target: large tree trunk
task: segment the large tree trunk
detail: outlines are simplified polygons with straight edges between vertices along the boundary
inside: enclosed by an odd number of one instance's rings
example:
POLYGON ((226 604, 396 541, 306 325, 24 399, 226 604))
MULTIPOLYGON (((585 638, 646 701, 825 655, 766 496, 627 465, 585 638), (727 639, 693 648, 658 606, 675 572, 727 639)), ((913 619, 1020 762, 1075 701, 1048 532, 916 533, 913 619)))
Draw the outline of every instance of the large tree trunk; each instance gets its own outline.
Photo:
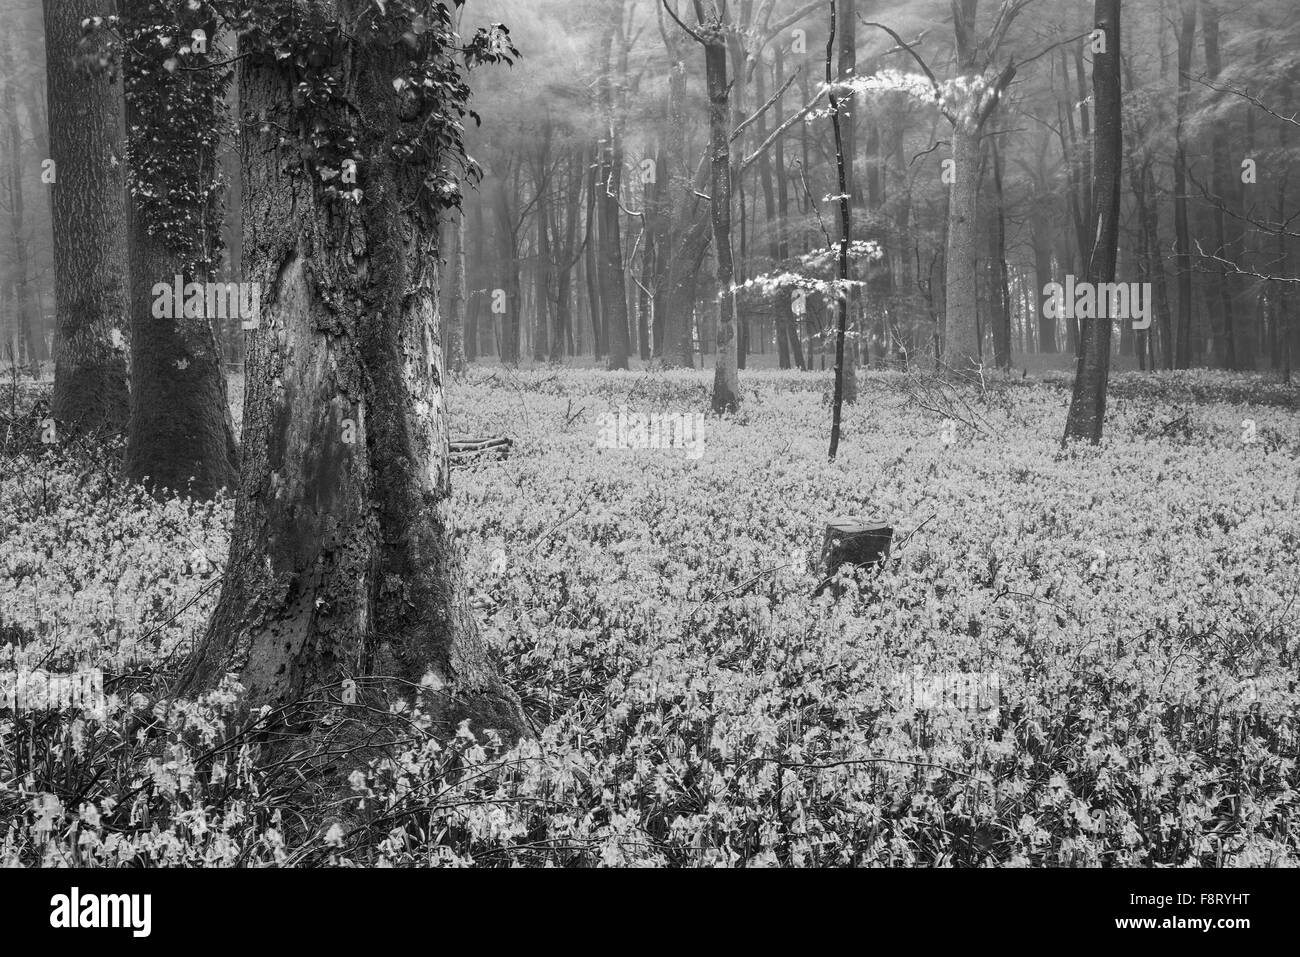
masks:
MULTIPOLYGON (((407 128, 391 81, 407 64, 402 48, 362 33, 337 52, 352 110, 330 118, 358 142, 359 206, 328 196, 316 177, 294 177, 286 171, 290 151, 276 146, 296 84, 292 64, 255 54, 241 61, 241 114, 268 117, 266 126, 249 128, 242 144, 245 179, 245 275, 263 284, 262 318, 249 349, 242 472, 223 591, 208 628, 180 685, 182 695, 212 686, 227 672, 239 673, 248 706, 282 706, 360 675, 391 676, 438 690, 438 723, 452 730, 460 720, 517 734, 525 722, 470 614, 459 551, 449 523, 448 433, 436 292, 437 213, 423 204, 426 163, 394 164, 393 148, 407 128)), ((322 5, 347 23, 359 18, 363 0, 322 5)))
MULTIPOLYGON (((1086 280, 1094 285, 1114 282, 1117 264, 1123 151, 1121 57, 1121 0, 1095 0, 1095 28, 1104 32, 1107 50, 1094 54, 1095 145, 1093 163, 1093 208, 1090 233, 1095 239, 1089 256, 1086 280)), ((1108 316, 1083 320, 1081 326, 1081 352, 1064 439, 1086 439, 1095 444, 1100 442, 1104 425, 1111 345, 1112 321, 1108 316)))
MULTIPOLYGON (((172 306, 171 315, 156 316, 155 284, 171 286, 178 275, 186 283, 215 281, 218 258, 213 239, 220 234, 223 218, 219 195, 212 189, 219 175, 214 147, 141 104, 156 96, 184 97, 217 127, 220 90, 205 89, 190 70, 169 72, 162 65, 173 52, 147 40, 162 23, 123 20, 128 39, 125 61, 128 129, 132 129, 131 153, 132 175, 159 167, 172 170, 168 182, 148 182, 148 195, 165 197, 163 209, 132 197, 128 202, 132 375, 131 408, 124 472, 133 481, 206 499, 237 482, 238 460, 220 342, 208 302, 198 316, 172 306), (195 239, 190 249, 176 249, 162 220, 185 222, 195 239), (206 204, 190 197, 211 197, 206 204)), ((189 53, 190 66, 222 58, 220 51, 189 53)), ((211 22, 195 17, 185 28, 215 33, 211 22)), ((224 297, 226 311, 242 297, 224 297)))
POLYGON ((83 19, 112 15, 114 5, 103 0, 44 0, 51 158, 56 162, 57 183, 53 186, 52 214, 56 309, 55 380, 51 412, 64 431, 125 430, 129 415, 127 371, 126 220, 120 88, 111 84, 107 76, 86 74, 73 67, 83 19))

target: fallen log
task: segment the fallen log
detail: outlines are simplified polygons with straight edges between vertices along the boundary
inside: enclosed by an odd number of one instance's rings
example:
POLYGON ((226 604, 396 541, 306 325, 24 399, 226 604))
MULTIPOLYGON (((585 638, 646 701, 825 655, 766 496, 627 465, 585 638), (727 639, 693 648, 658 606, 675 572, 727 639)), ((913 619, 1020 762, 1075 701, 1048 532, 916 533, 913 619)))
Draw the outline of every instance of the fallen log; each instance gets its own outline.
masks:
POLYGON ((484 461, 502 461, 507 459, 513 447, 513 440, 503 437, 496 438, 479 438, 453 439, 450 443, 450 460, 453 467, 464 467, 484 461))

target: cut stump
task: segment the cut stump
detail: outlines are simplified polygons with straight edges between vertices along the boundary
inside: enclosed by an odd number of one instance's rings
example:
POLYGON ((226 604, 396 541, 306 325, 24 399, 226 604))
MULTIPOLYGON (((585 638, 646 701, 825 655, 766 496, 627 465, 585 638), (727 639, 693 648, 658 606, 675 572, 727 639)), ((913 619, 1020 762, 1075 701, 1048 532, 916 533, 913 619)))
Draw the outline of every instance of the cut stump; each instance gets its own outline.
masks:
MULTIPOLYGON (((818 596, 830 585, 834 577, 845 564, 856 568, 867 567, 880 567, 889 556, 894 531, 893 527, 877 519, 850 517, 835 519, 828 523, 825 530, 819 566, 823 579, 812 595, 818 596)), ((837 587, 836 596, 841 591, 837 587)))

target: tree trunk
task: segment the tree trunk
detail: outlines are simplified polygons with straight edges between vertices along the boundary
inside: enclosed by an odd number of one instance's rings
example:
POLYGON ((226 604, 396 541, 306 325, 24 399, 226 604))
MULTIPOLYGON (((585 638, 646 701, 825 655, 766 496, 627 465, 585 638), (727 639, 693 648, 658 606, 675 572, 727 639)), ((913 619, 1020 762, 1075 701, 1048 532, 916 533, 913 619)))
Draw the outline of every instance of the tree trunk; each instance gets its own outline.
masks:
POLYGON ((624 89, 628 53, 622 25, 624 9, 624 0, 607 0, 609 22, 602 36, 602 69, 600 81, 601 98, 605 121, 604 157, 600 189, 598 197, 600 209, 600 260, 602 295, 609 353, 608 370, 625 370, 629 368, 630 341, 626 278, 624 270, 621 230, 621 200, 624 158, 623 133, 626 109, 626 95, 615 93, 615 72, 617 68, 619 91, 624 89))
MULTIPOLYGON (((449 520, 448 430, 436 295, 437 213, 424 205, 426 171, 440 162, 397 164, 390 159, 410 124, 391 82, 409 63, 403 48, 362 32, 337 51, 351 109, 330 115, 337 128, 356 137, 364 198, 358 206, 329 197, 317 178, 287 175, 290 150, 277 146, 296 84, 292 63, 254 54, 241 62, 240 114, 268 117, 266 126, 249 128, 242 143, 245 178, 245 275, 263 283, 265 308, 250 349, 241 482, 221 598, 180 686, 181 695, 212 686, 227 672, 239 672, 247 706, 282 706, 353 677, 391 675, 438 691, 436 720, 449 732, 463 719, 515 735, 526 722, 478 631, 467 602, 462 563, 449 520)), ((370 5, 360 0, 323 5, 343 22, 355 22, 370 5)))
POLYGON ((572 287, 573 272, 578 260, 577 239, 584 175, 581 149, 576 147, 569 154, 570 177, 565 203, 565 218, 563 247, 560 266, 557 271, 556 294, 556 335, 552 343, 551 361, 557 363, 564 359, 566 345, 570 344, 576 326, 572 287))
MULTIPOLYGON (((1123 151, 1121 59, 1121 0, 1095 0, 1095 28, 1105 33, 1106 51, 1094 53, 1095 144, 1093 162, 1093 208, 1089 233, 1096 238, 1088 258, 1087 281, 1095 285, 1114 282, 1117 264, 1123 151)), ((1063 444, 1071 439, 1086 439, 1097 445, 1101 439, 1105 417, 1111 343, 1112 320, 1108 317, 1081 320, 1081 352, 1063 444)))
POLYGON ((953 181, 950 190, 946 263, 946 301, 943 354, 945 364, 950 371, 960 374, 967 373, 983 364, 978 332, 977 307, 978 285, 978 191, 980 176, 980 133, 973 123, 963 120, 953 130, 953 181))
POLYGON ((52 212, 56 310, 55 378, 52 412, 63 431, 125 430, 129 415, 127 368, 126 220, 120 88, 111 84, 107 76, 86 74, 73 67, 83 19, 113 14, 113 5, 103 0, 44 0, 51 158, 55 161, 57 180, 53 187, 52 212))
POLYGON ((695 191, 707 184, 702 179, 698 182, 687 165, 685 138, 686 130, 687 71, 678 42, 665 32, 671 66, 669 76, 669 118, 665 141, 672 215, 664 321, 666 342, 664 362, 678 361, 692 369, 695 361, 693 318, 701 269, 712 238, 709 219, 695 191))
POLYGON ((993 301, 994 309, 992 318, 995 364, 997 368, 1010 371, 1012 363, 1012 322, 1009 275, 1006 251, 1006 225, 1005 202, 1003 187, 1003 165, 1000 151, 994 141, 992 146, 994 197, 996 216, 994 232, 994 273, 993 278, 994 292, 993 301))
POLYGON ((660 148, 656 160, 656 183, 654 193, 654 205, 653 224, 648 238, 652 239, 654 246, 651 305, 653 313, 651 333, 653 358, 665 361, 671 355, 667 317, 669 306, 669 287, 672 252, 670 244, 672 212, 672 205, 670 193, 669 167, 665 151, 660 148))
POLYGON ((605 325, 603 321, 601 272, 597 247, 599 234, 598 211, 601 207, 598 202, 598 192, 602 173, 601 152, 598 144, 592 143, 591 149, 590 175, 587 182, 587 207, 584 269, 588 295, 588 304, 593 334, 593 356, 598 361, 605 355, 606 347, 605 325))
POLYGON ((446 326, 449 338, 447 352, 449 369, 453 376, 461 377, 467 372, 467 361, 465 350, 467 287, 466 254, 465 242, 466 230, 464 209, 448 213, 453 217, 451 262, 452 278, 451 317, 446 326))
POLYGON ((731 241, 731 185, 728 60, 726 43, 721 34, 721 24, 713 23, 706 27, 701 16, 701 26, 709 31, 705 35, 706 80, 710 106, 711 203, 714 244, 717 263, 718 303, 716 339, 717 352, 711 409, 716 413, 735 412, 740 406, 736 302, 733 286, 734 268, 731 241))
MULTIPOLYGON (((835 370, 829 461, 836 461, 841 436, 842 420, 842 408, 849 388, 856 392, 856 382, 849 386, 848 382, 853 373, 846 367, 845 340, 851 297, 848 284, 850 279, 849 254, 852 232, 851 199, 852 194, 848 171, 850 160, 846 155, 841 118, 841 98, 836 90, 832 70, 832 60, 837 29, 835 0, 831 0, 831 21, 826 60, 826 81, 834 136, 839 195, 840 231, 838 273, 835 370)), ((841 64, 841 78, 845 74, 841 64)))
POLYGON ((1175 257, 1178 280, 1178 311, 1175 364, 1178 369, 1188 369, 1191 363, 1193 291, 1192 261, 1187 194, 1188 184, 1185 132, 1190 100, 1191 70, 1198 5, 1198 0, 1179 0, 1181 19, 1178 48, 1178 84, 1175 158, 1174 163, 1174 200, 1176 241, 1175 257))
MULTIPOLYGON (((1212 183, 1215 199, 1213 211, 1215 243, 1218 257, 1235 262, 1242 250, 1240 229, 1235 227, 1229 232, 1225 209, 1240 210, 1240 180, 1231 168, 1228 147, 1231 132, 1229 123, 1221 112, 1217 112, 1211 125, 1212 183)), ((1236 327, 1236 308, 1241 286, 1234 270, 1225 265, 1219 269, 1219 279, 1215 290, 1222 318, 1224 365, 1230 370, 1248 367, 1242 360, 1248 351, 1249 337, 1241 336, 1236 327)), ((1203 0, 1203 37, 1207 77, 1211 83, 1216 83, 1222 71, 1220 51, 1220 12, 1214 0, 1203 0)))
POLYGON ((1031 219, 1032 240, 1035 256, 1035 294, 1033 298, 1038 319, 1038 349, 1041 354, 1056 354, 1058 350, 1056 318, 1047 314, 1043 292, 1052 281, 1052 232, 1048 215, 1045 210, 1045 197, 1040 196, 1031 219))
POLYGON ((517 366, 521 357, 521 320, 522 290, 519 271, 518 244, 513 214, 509 206, 510 178, 503 174, 499 178, 494 204, 498 253, 497 262, 500 286, 489 292, 488 300, 491 305, 494 325, 499 314, 501 326, 500 358, 503 364, 517 366), (504 313, 497 313, 496 306, 504 295, 504 313))
MULTIPOLYGON (((207 74, 165 70, 163 64, 174 52, 147 41, 161 24, 154 20, 135 21, 127 17, 121 23, 128 40, 125 58, 127 126, 131 131, 132 178, 159 168, 172 170, 166 182, 146 182, 149 195, 166 197, 164 209, 133 196, 128 201, 132 390, 124 474, 134 482, 206 499, 237 482, 238 458, 217 324, 243 296, 208 297, 196 316, 173 300, 169 315, 157 316, 155 284, 172 287, 178 275, 185 284, 214 282, 218 259, 214 238, 219 236, 224 216, 213 188, 219 177, 215 148, 149 107, 160 96, 185 97, 214 129, 218 124, 220 90, 204 88, 207 74), (180 219, 196 239, 189 249, 176 248, 168 238, 169 225, 180 219), (207 205, 190 197, 213 197, 207 205)), ((193 67, 222 57, 216 49, 207 55, 193 50, 188 58, 193 67)), ((216 34, 211 21, 195 17, 186 27, 216 34)))
MULTIPOLYGON (((28 362, 37 363, 44 359, 44 343, 34 331, 31 282, 28 253, 31 239, 28 235, 25 211, 24 178, 29 168, 23 157, 23 139, 15 95, 15 82, 5 82, 1 103, 7 120, 7 144, 8 148, 6 185, 9 203, 10 236, 12 248, 12 267, 10 278, 13 285, 18 346, 14 350, 13 362, 18 362, 25 351, 28 362)), ((0 71, 10 77, 14 66, 10 53, 12 37, 5 37, 4 59, 0 63, 0 71)))
MULTIPOLYGON (((536 215, 536 227, 537 245, 534 275, 535 289, 535 315, 533 346, 533 357, 536 362, 546 362, 548 355, 548 343, 550 335, 550 292, 552 283, 553 261, 550 239, 550 214, 547 199, 544 195, 538 201, 536 215)), ((539 183, 538 189, 543 189, 539 183)))

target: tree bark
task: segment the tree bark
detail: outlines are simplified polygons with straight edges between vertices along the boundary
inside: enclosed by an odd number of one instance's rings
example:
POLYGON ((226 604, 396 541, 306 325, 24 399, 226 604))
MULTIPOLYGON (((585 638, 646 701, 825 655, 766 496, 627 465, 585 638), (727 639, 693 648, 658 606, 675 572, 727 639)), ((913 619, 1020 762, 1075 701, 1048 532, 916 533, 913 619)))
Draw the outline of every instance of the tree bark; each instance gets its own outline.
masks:
MULTIPOLYGON (((242 472, 227 568, 217 609, 178 689, 181 695, 210 687, 229 671, 239 673, 247 706, 283 706, 354 676, 392 676, 436 690, 438 725, 452 731, 460 720, 517 735, 526 722, 477 629, 468 605, 461 560, 449 520, 448 430, 436 289, 437 217, 424 203, 426 163, 393 163, 392 152, 409 125, 391 81, 407 64, 403 49, 362 32, 336 52, 353 109, 330 117, 359 144, 358 183, 365 195, 357 206, 328 196, 316 177, 293 176, 286 170, 288 151, 277 145, 296 86, 292 63, 256 54, 241 61, 240 112, 272 120, 243 137, 245 275, 264 284, 262 319, 249 350, 242 472)), ((321 10, 353 23, 370 4, 358 0, 334 0, 321 10)))
MULTIPOLYGON (((1121 0, 1095 0, 1095 25, 1106 37, 1106 51, 1094 53, 1093 94, 1096 109, 1093 169, 1094 184, 1090 234, 1096 237, 1088 258, 1087 281, 1095 285, 1114 282, 1117 264, 1123 154, 1121 55, 1121 0)), ((1086 439, 1096 445, 1100 442, 1104 425, 1111 345, 1112 320, 1106 317, 1081 320, 1081 352, 1063 444, 1072 439, 1086 439)))
POLYGON ((628 58, 627 42, 623 32, 624 0, 607 0, 607 25, 602 35, 602 67, 600 80, 601 104, 605 121, 602 178, 598 197, 600 212, 600 260, 602 295, 609 353, 608 370, 625 370, 629 368, 630 340, 626 277, 624 270, 621 229, 621 200, 624 158, 623 133, 626 111, 626 95, 615 93, 615 69, 619 77, 619 89, 623 90, 628 58))
MULTIPOLYGON (((12 359, 16 364, 25 356, 29 362, 38 363, 44 360, 44 343, 34 328, 28 252, 31 239, 27 233, 24 185, 24 178, 28 168, 23 156, 23 138, 15 94, 15 82, 5 82, 1 103, 7 120, 7 145, 8 149, 6 182, 12 255, 12 270, 10 275, 14 296, 17 337, 12 359)), ((11 76, 14 65, 11 55, 12 37, 6 37, 4 55, 0 70, 7 76, 11 76)))
POLYGON ((1003 164, 1000 150, 994 141, 991 152, 993 163, 994 201, 995 206, 993 299, 994 311, 992 316, 995 363, 997 368, 1010 371, 1012 363, 1012 323, 1009 274, 1006 250, 1006 222, 1005 199, 1003 187, 1003 164))
POLYGON ((1193 289, 1192 262, 1187 192, 1188 184, 1185 131, 1190 101, 1191 70, 1198 6, 1198 0, 1179 0, 1181 19, 1178 48, 1178 91, 1176 113, 1176 139, 1174 165, 1174 201, 1176 242, 1175 259, 1178 278, 1178 310, 1175 362, 1177 369, 1189 369, 1191 364, 1193 289))
POLYGON ((716 340, 717 352, 711 409, 716 413, 735 412, 740 404, 736 302, 731 235, 731 177, 729 109, 728 53, 720 22, 705 20, 701 2, 695 0, 704 42, 707 88, 710 107, 711 203, 714 246, 717 265, 718 299, 716 340))
POLYGON ((463 376, 467 370, 467 358, 465 353, 467 289, 466 250, 465 246, 466 232, 464 209, 449 213, 453 218, 451 231, 452 243, 451 260, 452 278, 451 317, 446 325, 449 339, 447 350, 448 363, 452 376, 463 376))
MULTIPOLYGON (((128 199, 128 243, 132 389, 124 473, 131 481, 206 500, 237 482, 238 456, 217 325, 221 315, 210 315, 206 307, 194 316, 188 308, 169 316, 155 316, 155 284, 172 285, 178 275, 186 283, 215 281, 218 258, 215 240, 222 226, 221 196, 213 188, 219 177, 215 147, 185 128, 179 128, 150 104, 156 96, 185 97, 204 123, 217 128, 220 90, 206 89, 189 70, 168 72, 162 64, 174 52, 147 41, 164 22, 134 20, 129 13, 121 22, 128 39, 124 61, 127 86, 126 115, 132 138, 130 157, 133 178, 164 163, 175 179, 146 183, 150 194, 166 196, 168 220, 182 219, 198 239, 190 251, 174 248, 148 205, 133 196, 128 199)), ((187 60, 194 68, 222 57, 219 49, 206 54, 191 51, 187 60)), ((212 22, 196 17, 184 26, 215 35, 212 22)), ((225 297, 226 311, 242 297, 225 297)))
POLYGON ((113 5, 105 0, 44 0, 51 159, 55 160, 57 180, 53 187, 52 210, 56 309, 55 380, 51 411, 64 433, 101 430, 124 431, 129 415, 126 339, 128 334, 126 274, 126 221, 120 87, 111 85, 107 76, 87 74, 74 65, 83 19, 113 14, 113 5))
POLYGON ((520 276, 518 239, 513 211, 510 207, 510 177, 504 174, 499 177, 494 204, 498 253, 498 275, 501 286, 489 292, 488 298, 495 326, 498 314, 494 305, 504 293, 505 313, 500 315, 501 337, 499 352, 502 364, 518 366, 521 356, 521 320, 522 290, 520 276))
MULTIPOLYGON (((1228 150, 1230 127, 1222 112, 1217 112, 1211 125, 1212 183, 1215 199, 1213 211, 1215 243, 1218 257, 1235 262, 1242 251, 1241 230, 1235 227, 1229 231, 1225 208, 1238 211, 1241 206, 1240 181, 1231 168, 1228 150)), ((1237 300, 1240 295, 1240 285, 1235 270, 1222 266, 1215 291, 1222 318, 1224 365, 1232 370, 1249 367, 1249 363, 1244 361, 1249 352, 1249 337, 1240 335, 1236 323, 1237 300)), ((1203 37, 1207 77, 1211 83, 1217 82, 1222 70, 1220 47, 1220 12, 1214 0, 1203 0, 1203 37)))

